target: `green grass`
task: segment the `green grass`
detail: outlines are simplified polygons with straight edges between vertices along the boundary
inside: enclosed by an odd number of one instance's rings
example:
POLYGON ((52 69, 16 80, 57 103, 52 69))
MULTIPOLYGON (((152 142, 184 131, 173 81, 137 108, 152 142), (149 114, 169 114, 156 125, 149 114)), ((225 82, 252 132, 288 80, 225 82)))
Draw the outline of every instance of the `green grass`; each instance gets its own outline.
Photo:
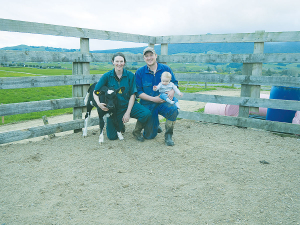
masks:
POLYGON ((42 69, 34 68, 18 67, 14 68, 10 67, 0 67, 0 77, 14 77, 33 76, 42 76, 61 75, 70 75, 72 74, 72 70, 64 69, 42 69))
MULTIPOLYGON (((68 85, 68 86, 53 87, 35 88, 16 89, 0 90, 0 103, 6 104, 26 102, 45 100, 55 99, 68 98, 72 98, 72 86, 68 85)), ((7 116, 4 117, 5 124, 18 122, 19 121, 24 121, 28 120, 41 118, 45 115, 49 117, 68 113, 72 113, 73 109, 69 107, 68 109, 64 109, 47 111, 31 113, 26 114, 22 114, 7 116)))
POLYGON ((48 100, 52 99, 71 98, 72 96, 72 88, 71 84, 66 86, 48 87, 44 87, 18 89, 14 89, 0 90, 0 103, 7 104, 13 103, 28 102, 33 101, 48 100))
POLYGON ((218 89, 214 87, 208 88, 210 87, 206 88, 201 86, 193 86, 187 87, 181 86, 183 87, 179 87, 179 90, 184 93, 193 93, 197 92, 208 91, 216 90, 218 89))
MULTIPOLYGON (((19 77, 38 76, 45 76, 64 75, 72 75, 72 70, 70 69, 48 69, 28 68, 23 67, 19 68, 5 67, 0 67, 0 77, 19 77)), ((93 69, 95 70, 90 70, 90 74, 103 74, 109 71, 109 69, 93 69)))
POLYGON ((203 113, 204 113, 204 109, 206 108, 201 108, 196 111, 194 112, 203 113))

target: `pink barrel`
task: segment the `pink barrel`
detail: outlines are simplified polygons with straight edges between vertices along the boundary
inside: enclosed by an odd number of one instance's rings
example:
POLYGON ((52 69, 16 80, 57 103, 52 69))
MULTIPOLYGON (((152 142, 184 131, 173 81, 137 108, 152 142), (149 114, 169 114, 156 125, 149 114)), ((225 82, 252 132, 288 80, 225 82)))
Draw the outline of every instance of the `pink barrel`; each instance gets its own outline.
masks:
MULTIPOLYGON (((239 113, 239 106, 235 105, 222 104, 212 103, 207 103, 205 106, 204 113, 208 114, 221 115, 228 116, 232 116, 237 117, 239 113)), ((259 111, 258 115, 261 116, 266 116, 267 112, 267 108, 259 107, 259 111)), ((260 94, 260 98, 264 98, 268 99, 269 97, 269 95, 265 94, 260 94)), ((250 113, 252 113, 251 111, 250 113)))
MULTIPOLYGON (((265 117, 267 113, 267 109, 269 108, 259 107, 259 111, 258 114, 250 111, 250 114, 254 114, 265 117)), ((269 95, 267 94, 260 94, 260 98, 269 99, 269 95)))
POLYGON ((297 111, 294 118, 293 117, 292 123, 295 124, 300 124, 300 111, 297 111))
POLYGON ((228 116, 234 116, 234 117, 238 116, 239 110, 239 106, 235 105, 222 104, 212 103, 207 103, 205 106, 204 113, 209 114, 219 115, 228 116))

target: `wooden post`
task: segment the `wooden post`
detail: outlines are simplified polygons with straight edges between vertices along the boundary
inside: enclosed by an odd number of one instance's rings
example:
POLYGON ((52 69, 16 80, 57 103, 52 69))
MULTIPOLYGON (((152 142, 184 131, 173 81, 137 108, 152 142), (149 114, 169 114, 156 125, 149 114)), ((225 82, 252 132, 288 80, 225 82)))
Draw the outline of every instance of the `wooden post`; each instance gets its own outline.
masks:
MULTIPOLYGON (((161 55, 168 55, 168 44, 161 44, 161 55)), ((164 64, 168 64, 165 62, 160 62, 160 63, 164 64)))
MULTIPOLYGON (((44 125, 48 125, 48 121, 47 116, 44 116, 42 117, 44 125)), ((51 139, 55 137, 55 134, 51 134, 47 136, 50 138, 51 139)))
MULTIPOLYGON (((4 120, 4 116, 2 116, 2 123, 3 125, 5 121, 4 120)), ((0 104, 3 105, 3 103, 0 104)))
POLYGON ((155 44, 151 43, 150 44, 149 42, 148 47, 150 47, 154 48, 155 44))
MULTIPOLYGON (((252 75, 255 76, 262 76, 262 63, 254 63, 252 69, 252 75)), ((253 54, 263 54, 264 52, 264 42, 255 42, 254 45, 254 49, 253 54)), ((258 98, 260 98, 260 92, 261 86, 259 85, 253 85, 251 89, 251 97, 258 98)), ((250 111, 255 113, 256 114, 260 113, 259 112, 259 107, 250 107, 250 111)), ((256 31, 256 33, 263 35, 265 31, 256 31)))
MULTIPOLYGON (((260 90, 261 86, 259 85, 248 85, 242 84, 241 87, 241 97, 249 97, 260 98, 260 90)), ((243 64, 242 74, 251 76, 252 75, 257 76, 261 76, 262 74, 262 63, 254 63, 252 64, 246 63, 243 64)), ((249 107, 240 106, 239 109, 239 117, 249 117, 249 113, 251 109, 251 112, 258 113, 259 111, 259 107, 253 107, 249 108, 249 107)), ((255 42, 254 45, 254 49, 253 54, 262 54, 264 50, 264 42, 255 42)), ((262 34, 263 36, 264 31, 256 31, 257 34, 262 34)))
MULTIPOLYGON (((251 94, 251 86, 249 85, 241 84, 241 92, 240 96, 243 97, 249 97, 251 94)), ((245 75, 251 75, 252 73, 252 64, 248 63, 243 63, 242 74, 245 75)), ((249 116, 249 107, 245 106, 239 106, 239 117, 244 117, 248 118, 249 116)))
MULTIPOLYGON (((85 38, 81 38, 80 40, 80 44, 81 48, 80 47, 81 53, 89 53, 89 39, 85 38)), ((90 63, 88 62, 83 62, 82 65, 83 75, 90 75, 90 63)), ((82 86, 83 96, 84 98, 87 92, 90 86, 90 84, 86 84, 82 86)), ((83 107, 83 112, 86 112, 87 108, 85 107, 83 107)))
MULTIPOLYGON (((88 62, 75 62, 77 61, 73 62, 73 69, 72 74, 75 75, 89 75, 90 73, 90 63, 88 62)), ((89 86, 89 84, 87 85, 73 85, 73 97, 84 97, 89 86)), ((87 38, 81 38, 80 41, 80 47, 81 53, 86 54, 84 53, 89 53, 89 39, 87 38)), ((73 120, 82 119, 83 108, 81 107, 77 107, 73 108, 73 120)), ((82 131, 82 129, 78 129, 74 130, 74 134, 82 131)))

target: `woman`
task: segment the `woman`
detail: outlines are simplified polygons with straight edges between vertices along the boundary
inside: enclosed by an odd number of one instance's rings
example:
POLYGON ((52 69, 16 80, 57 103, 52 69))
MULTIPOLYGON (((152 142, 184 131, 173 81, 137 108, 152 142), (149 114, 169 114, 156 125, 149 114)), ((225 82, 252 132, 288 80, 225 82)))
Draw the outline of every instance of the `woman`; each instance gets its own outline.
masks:
MULTIPOLYGON (((135 79, 135 75, 131 72, 125 69, 124 68, 126 61, 124 54, 120 53, 115 53, 112 58, 112 62, 114 66, 114 69, 104 74, 100 79, 95 88, 95 90, 99 90, 103 86, 113 87, 113 88, 117 89, 121 87, 125 87, 125 90, 121 93, 117 94, 118 98, 117 105, 117 114, 118 126, 123 129, 124 123, 128 122, 131 117, 135 118, 143 124, 146 124, 147 120, 151 116, 151 112, 146 108, 138 103, 136 100, 135 95, 137 91, 136 86, 135 79)), ((117 130, 114 126, 112 122, 111 118, 108 118, 106 128, 107 132, 107 136, 110 140, 114 140, 118 138, 117 134, 117 130)), ((109 111, 106 107, 105 103, 101 103, 98 96, 94 92, 93 94, 94 98, 98 106, 104 111, 109 111)), ((134 132, 133 133, 137 140, 141 141, 145 140, 144 139, 140 132, 139 134, 134 132)))

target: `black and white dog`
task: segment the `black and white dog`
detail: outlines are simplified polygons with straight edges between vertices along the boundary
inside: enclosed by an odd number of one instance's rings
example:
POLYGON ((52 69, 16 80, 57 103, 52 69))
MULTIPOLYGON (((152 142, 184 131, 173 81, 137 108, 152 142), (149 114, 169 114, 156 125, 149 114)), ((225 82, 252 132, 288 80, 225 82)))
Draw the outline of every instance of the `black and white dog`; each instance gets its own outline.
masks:
POLYGON ((85 120, 84 124, 83 135, 85 138, 87 135, 87 131, 88 123, 91 113, 91 111, 93 107, 97 107, 98 114, 99 118, 99 125, 100 129, 99 144, 103 143, 104 139, 103 134, 104 122, 103 118, 107 113, 111 117, 114 125, 117 130, 117 134, 120 141, 124 139, 123 137, 120 129, 117 122, 116 112, 117 98, 117 93, 121 90, 122 93, 126 87, 122 87, 118 89, 110 88, 106 87, 108 86, 104 86, 99 90, 95 90, 95 94, 98 96, 101 103, 106 103, 106 108, 110 109, 108 111, 104 111, 99 108, 95 100, 94 99, 93 94, 95 87, 97 83, 93 83, 89 88, 88 91, 84 100, 84 102, 87 107, 87 112, 85 116, 85 120))

